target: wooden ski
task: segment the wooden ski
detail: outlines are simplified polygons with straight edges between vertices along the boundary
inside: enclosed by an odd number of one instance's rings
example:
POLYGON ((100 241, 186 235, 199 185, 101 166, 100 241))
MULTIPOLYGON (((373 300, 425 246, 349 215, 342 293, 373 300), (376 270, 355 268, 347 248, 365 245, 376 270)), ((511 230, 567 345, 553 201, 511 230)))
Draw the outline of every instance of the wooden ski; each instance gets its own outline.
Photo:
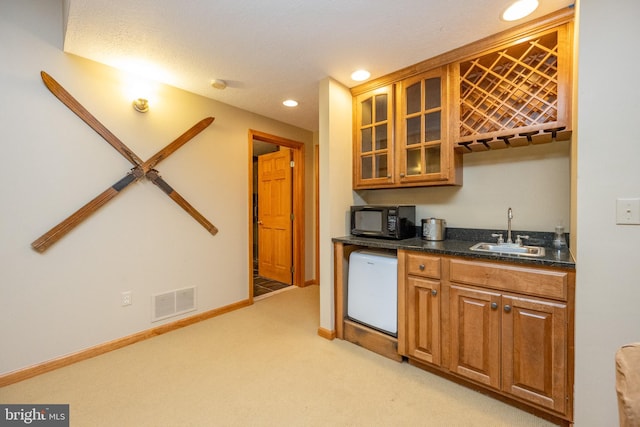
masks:
POLYGON ((45 85, 50 91, 55 96, 65 105, 93 129, 135 166, 141 164, 143 161, 110 131, 87 110, 68 92, 54 79, 44 71, 41 71, 41 77, 45 85))
POLYGON ((137 165, 143 172, 145 174, 156 166, 161 161, 165 159, 174 152, 190 140, 201 132, 214 121, 214 117, 208 117, 201 120, 192 127, 146 161, 142 163, 138 163, 137 165))
POLYGON ((172 199, 214 236, 217 232, 217 228, 212 224, 160 177, 154 167, 207 127, 214 121, 214 117, 208 117, 198 122, 175 140, 144 162, 90 113, 54 79, 42 70, 41 75, 43 81, 49 90, 62 102, 108 142, 115 149, 135 166, 129 174, 85 205, 69 217, 43 235, 32 243, 32 247, 41 253, 62 237, 77 225, 118 194, 131 183, 150 173, 149 179, 166 193, 172 199))
MULTIPOLYGON (((32 243, 32 247, 38 251, 42 252, 70 231, 81 222, 117 195, 121 191, 133 182, 141 178, 156 165, 175 151, 207 127, 213 121, 213 117, 202 120, 180 136, 145 162, 133 168, 132 172, 95 198, 70 216, 37 239, 32 243)), ((191 214, 201 225, 203 216, 184 200, 180 198, 176 199, 170 195, 170 198, 175 201, 186 211, 191 214)), ((210 228, 203 224, 208 231, 211 232, 210 228)))
POLYGON ((62 222, 57 225, 37 239, 31 244, 32 248, 39 252, 43 252, 49 247, 65 235, 72 229, 116 196, 118 195, 121 190, 137 179, 132 172, 129 174, 86 204, 62 222))
POLYGON ((208 117, 200 121, 168 146, 153 156, 147 162, 143 162, 136 154, 102 124, 53 78, 45 72, 41 70, 41 77, 47 88, 64 104, 73 112, 100 135, 114 148, 135 166, 150 163, 143 169, 145 173, 149 170, 155 167, 156 164, 171 154, 207 127, 214 121, 214 117, 208 117))
POLYGON ((218 229, 203 216, 194 208, 160 176, 156 170, 152 169, 145 176, 164 192, 195 219, 206 229, 213 235, 217 234, 218 229))

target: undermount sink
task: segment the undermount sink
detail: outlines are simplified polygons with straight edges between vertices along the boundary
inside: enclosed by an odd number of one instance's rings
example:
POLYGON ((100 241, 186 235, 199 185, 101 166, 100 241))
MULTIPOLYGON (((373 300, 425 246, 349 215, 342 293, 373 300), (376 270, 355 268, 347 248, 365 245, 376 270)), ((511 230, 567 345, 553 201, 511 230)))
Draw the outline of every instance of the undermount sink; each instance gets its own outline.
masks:
POLYGON ((543 247, 533 246, 527 246, 515 244, 506 244, 486 243, 482 242, 474 245, 469 249, 473 251, 487 252, 501 254, 508 254, 532 257, 541 257, 545 256, 545 250, 543 247))

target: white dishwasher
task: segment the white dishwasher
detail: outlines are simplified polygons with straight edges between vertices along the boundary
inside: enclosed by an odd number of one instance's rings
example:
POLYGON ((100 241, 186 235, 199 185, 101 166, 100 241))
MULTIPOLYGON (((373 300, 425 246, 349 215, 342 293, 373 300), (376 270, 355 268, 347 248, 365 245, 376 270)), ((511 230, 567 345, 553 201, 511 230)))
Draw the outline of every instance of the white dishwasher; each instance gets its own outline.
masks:
POLYGON ((347 287, 347 316, 351 319, 393 336, 397 336, 397 256, 395 252, 381 250, 365 249, 352 252, 349 257, 349 269, 347 287))

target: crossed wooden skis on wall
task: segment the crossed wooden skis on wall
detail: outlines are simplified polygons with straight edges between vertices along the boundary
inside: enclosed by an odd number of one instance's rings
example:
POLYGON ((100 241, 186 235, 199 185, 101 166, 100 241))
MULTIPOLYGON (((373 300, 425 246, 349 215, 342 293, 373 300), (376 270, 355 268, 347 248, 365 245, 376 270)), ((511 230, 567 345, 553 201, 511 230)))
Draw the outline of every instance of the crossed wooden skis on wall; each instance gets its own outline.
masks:
POLYGON ((125 188, 132 183, 144 177, 148 179, 156 185, 214 236, 218 232, 217 228, 204 217, 165 181, 154 168, 158 163, 166 158, 206 128, 214 121, 214 117, 207 117, 196 124, 164 148, 144 162, 90 113, 54 79, 43 70, 40 74, 45 85, 57 98, 108 142, 115 149, 134 165, 127 175, 79 209, 70 216, 30 244, 37 252, 43 252, 50 246, 56 242, 76 226, 121 192, 125 188))

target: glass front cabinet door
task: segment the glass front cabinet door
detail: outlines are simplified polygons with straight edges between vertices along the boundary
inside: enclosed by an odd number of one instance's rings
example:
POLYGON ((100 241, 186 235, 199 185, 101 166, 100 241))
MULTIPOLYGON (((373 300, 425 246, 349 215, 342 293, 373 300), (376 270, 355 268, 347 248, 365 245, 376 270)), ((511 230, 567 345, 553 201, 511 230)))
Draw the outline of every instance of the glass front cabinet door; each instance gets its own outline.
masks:
POLYGON ((451 168, 455 166, 450 163, 454 152, 450 149, 449 136, 448 107, 449 103, 447 86, 448 82, 447 73, 447 67, 442 67, 402 81, 397 84, 398 144, 398 182, 402 185, 430 185, 448 184, 452 173, 451 168))
POLYGON ((389 187, 394 183, 393 127, 393 95, 392 86, 387 86, 357 96, 354 100, 355 105, 354 150, 353 185, 354 189, 364 188, 389 187))

